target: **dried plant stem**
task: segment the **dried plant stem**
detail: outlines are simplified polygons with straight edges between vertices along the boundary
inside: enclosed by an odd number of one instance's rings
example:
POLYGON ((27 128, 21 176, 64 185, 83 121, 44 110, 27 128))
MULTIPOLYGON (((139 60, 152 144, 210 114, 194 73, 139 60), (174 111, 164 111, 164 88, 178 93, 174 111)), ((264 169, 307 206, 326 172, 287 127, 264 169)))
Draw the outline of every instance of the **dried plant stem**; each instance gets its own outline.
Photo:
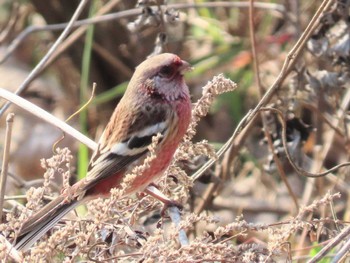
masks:
POLYGON ((119 57, 115 56, 106 48, 102 45, 99 44, 95 42, 93 44, 93 50, 97 53, 110 65, 118 71, 116 72, 120 72, 121 75, 125 75, 126 77, 131 78, 133 74, 133 71, 123 63, 119 57))
MULTIPOLYGON (((103 15, 111 10, 120 0, 115 0, 108 3, 97 12, 97 16, 92 18, 79 20, 74 22, 73 27, 76 27, 106 22, 123 18, 140 15, 142 12, 142 8, 137 8, 118 12, 109 14, 103 15)), ((29 26, 17 36, 7 48, 5 54, 0 60, 0 64, 7 60, 9 57, 27 37, 29 35, 36 32, 45 31, 56 31, 65 29, 69 23, 59 23, 61 24, 56 24, 41 26, 29 26)), ((184 3, 170 4, 166 6, 160 6, 163 8, 185 9, 196 8, 215 8, 219 7, 234 8, 248 8, 248 2, 231 2, 219 1, 217 2, 195 3, 184 3)), ((282 17, 286 15, 284 6, 279 4, 259 2, 254 3, 254 5, 257 8, 275 11, 281 14, 282 17)))
MULTIPOLYGON (((73 15, 70 21, 67 25, 62 33, 52 46, 48 52, 46 54, 30 73, 20 86, 16 91, 16 94, 19 94, 24 91, 37 75, 44 67, 47 62, 58 47, 67 36, 71 30, 74 23, 78 18, 84 7, 87 4, 88 0, 81 0, 81 1, 73 15)), ((0 113, 0 118, 12 103, 8 102, 1 108, 0 113)))
MULTIPOLYGON (((323 166, 323 162, 326 158, 326 157, 332 146, 335 136, 337 132, 333 129, 328 135, 326 140, 322 148, 318 147, 318 159, 322 161, 318 162, 317 163, 317 167, 313 167, 312 171, 317 172, 321 170, 323 166)), ((337 127, 341 124, 347 113, 347 110, 350 104, 350 91, 348 88, 347 91, 344 96, 340 106, 340 109, 338 110, 336 118, 333 118, 332 126, 337 127)), ((304 192, 303 201, 304 205, 308 203, 311 197, 313 186, 315 182, 313 180, 309 182, 308 181, 306 190, 304 192)))
POLYGON ((244 213, 273 213, 282 216, 289 214, 292 209, 294 205, 291 203, 280 205, 282 204, 276 203, 266 203, 256 202, 257 199, 252 197, 235 197, 234 202, 230 199, 225 199, 220 196, 218 196, 215 203, 212 207, 214 211, 223 210, 240 211, 244 206, 244 213))
MULTIPOLYGON (((73 25, 74 28, 85 25, 89 25, 118 19, 120 18, 132 16, 137 15, 141 13, 141 8, 122 11, 114 14, 102 15, 103 13, 107 13, 113 7, 121 0, 113 0, 104 6, 96 15, 101 15, 93 18, 86 19, 75 21, 73 25)), ((69 23, 60 23, 56 24, 41 26, 29 26, 16 37, 7 48, 5 54, 0 60, 0 64, 6 61, 10 56, 27 37, 31 34, 36 32, 47 31, 57 31, 65 29, 69 23)))
MULTIPOLYGON (((305 246, 305 244, 307 240, 307 238, 310 232, 308 228, 304 228, 301 232, 299 241, 296 249, 295 249, 297 252, 295 256, 295 257, 299 257, 302 253, 305 246)), ((313 217, 313 214, 311 213, 307 216, 306 220, 309 221, 311 221, 313 217)))
MULTIPOLYGON (((325 142, 322 147, 320 146, 314 146, 314 155, 316 160, 313 164, 311 171, 315 173, 321 171, 324 163, 323 163, 331 148, 336 134, 337 134, 337 129, 332 129, 329 133, 325 142)), ((338 111, 336 118, 332 118, 331 127, 339 127, 346 115, 346 110, 349 106, 350 102, 350 91, 349 88, 343 98, 343 100, 338 111)), ((315 184, 315 180, 312 178, 307 178, 307 179, 302 199, 303 204, 309 204, 315 184)), ((301 239, 300 244, 299 242, 299 247, 303 247, 304 239, 301 239)), ((303 236, 305 238, 306 236, 306 232, 303 236)))
MULTIPOLYGON (((222 182, 221 180, 213 180, 213 182, 212 182, 207 186, 205 191, 199 200, 199 202, 196 206, 194 210, 195 215, 196 214, 199 214, 207 207, 208 203, 212 201, 213 199, 213 197, 219 188, 222 182)), ((226 174, 220 173, 220 177, 225 175, 226 174)))
POLYGON ((32 103, 0 87, 0 97, 4 98, 12 103, 49 123, 65 132, 87 146, 94 151, 97 147, 97 144, 89 138, 84 135, 69 125, 62 121, 57 118, 51 114, 32 103))
MULTIPOLYGON (((316 115, 323 121, 332 129, 336 132, 336 134, 343 137, 348 138, 348 136, 344 134, 344 132, 338 127, 334 126, 333 121, 334 120, 330 119, 330 116, 327 116, 322 113, 319 108, 313 105, 306 102, 302 102, 302 107, 310 110, 311 111, 315 112, 316 115)), ((346 130, 346 125, 345 128, 346 130)))
POLYGON ((344 262, 345 262, 345 257, 349 254, 350 248, 350 238, 348 238, 348 239, 344 245, 337 253, 331 262, 333 263, 344 262))
POLYGON ((256 43, 254 25, 254 0, 250 0, 249 3, 249 31, 250 35, 251 49, 253 58, 254 76, 256 84, 257 84, 260 97, 263 95, 264 91, 261 83, 260 74, 259 64, 258 57, 256 49, 256 43))
POLYGON ((12 9, 10 15, 9 13, 8 21, 5 27, 6 28, 3 28, 0 34, 0 44, 2 44, 3 45, 5 41, 13 31, 18 20, 19 16, 19 3, 15 2, 13 3, 12 4, 12 9))
MULTIPOLYGON (((74 43, 86 32, 89 27, 89 23, 79 28, 68 37, 62 43, 55 52, 45 65, 45 68, 42 69, 42 71, 56 60, 58 56, 64 52, 66 50, 74 43)), ((114 0, 110 2, 109 2, 104 6, 96 12, 96 16, 101 15, 106 13, 110 11, 116 4, 120 2, 120 0, 114 0)), ((118 69, 122 72, 123 68, 118 69)), ((126 10, 129 11, 131 10, 126 10)), ((119 16, 122 17, 124 16, 119 16)))
MULTIPOLYGON (((347 237, 350 235, 350 226, 348 226, 337 236, 330 242, 320 251, 310 260, 306 263, 314 263, 318 262, 323 258, 325 257, 327 253, 341 242, 347 237)), ((332 262, 339 262, 341 258, 335 257, 332 262)), ((338 255, 344 255, 339 253, 338 255)), ((350 241, 346 242, 349 243, 349 242, 350 241)), ((349 250, 345 251, 348 252, 348 251, 349 250)))
MULTIPOLYGON (((284 80, 292 69, 293 69, 298 57, 300 56, 301 52, 305 45, 307 41, 319 24, 321 15, 330 8, 334 1, 332 0, 324 0, 311 20, 309 24, 295 45, 292 49, 288 54, 285 60, 280 73, 273 84, 266 92, 257 105, 254 109, 249 111, 242 119, 239 123, 232 135, 228 140, 221 148, 217 153, 217 156, 220 157, 229 149, 234 142, 237 137, 242 131, 257 115, 263 106, 264 106, 270 101, 272 97, 282 84, 284 80)), ((209 168, 214 164, 215 160, 210 160, 202 166, 193 176, 194 180, 198 178, 209 168)))
MULTIPOLYGON (((49 66, 56 58, 76 41, 88 28, 88 24, 78 29, 72 34, 63 42, 52 56, 45 65, 45 67, 49 66)), ((162 6, 162 8, 186 9, 190 8, 205 7, 220 7, 219 3, 215 2, 216 3, 208 3, 208 5, 202 5, 202 6, 183 4, 162 6)), ((141 15, 143 8, 139 8, 137 9, 133 9, 125 11, 122 15, 120 12, 116 13, 115 16, 110 15, 109 19, 113 18, 113 19, 136 15, 141 15)), ((107 12, 116 4, 112 1, 98 11, 97 14, 98 16, 107 12)), ((226 7, 248 7, 246 3, 230 3, 232 4, 226 7)), ((263 3, 259 3, 262 5, 257 5, 263 8, 271 8, 271 6, 263 3)), ((222 2, 222 7, 225 7, 225 2, 222 2)), ((279 6, 283 11, 284 7, 279 6)), ((119 70, 123 71, 124 66, 119 70)), ((272 6, 276 9, 276 4, 272 6)))
MULTIPOLYGON (((287 188, 288 192, 292 199, 295 205, 297 212, 299 209, 299 205, 298 200, 291 187, 288 181, 284 169, 283 171, 283 166, 278 157, 275 150, 268 128, 266 115, 262 112, 261 115, 264 130, 265 138, 266 138, 275 163, 280 176, 287 188)), ((254 75, 256 84, 257 84, 260 97, 262 97, 264 93, 264 90, 261 83, 260 75, 260 71, 257 51, 256 50, 256 43, 254 25, 254 0, 250 0, 249 11, 249 28, 251 45, 253 61, 254 69, 255 74, 254 75)))
POLYGON ((285 120, 283 114, 280 110, 274 108, 266 107, 265 107, 260 109, 262 111, 271 111, 277 114, 279 120, 282 126, 282 141, 285 152, 288 160, 294 169, 298 174, 306 177, 310 177, 315 178, 324 176, 337 170, 342 167, 349 166, 350 166, 350 162, 344 162, 333 167, 323 172, 315 173, 310 172, 306 171, 299 167, 297 165, 293 160, 289 152, 287 142, 287 138, 286 131, 287 129, 285 120))
POLYGON ((3 206, 4 202, 5 191, 7 178, 9 156, 10 152, 11 138, 14 115, 15 114, 11 113, 7 115, 6 122, 6 130, 5 139, 4 152, 1 171, 0 186, 0 223, 2 223, 3 206))

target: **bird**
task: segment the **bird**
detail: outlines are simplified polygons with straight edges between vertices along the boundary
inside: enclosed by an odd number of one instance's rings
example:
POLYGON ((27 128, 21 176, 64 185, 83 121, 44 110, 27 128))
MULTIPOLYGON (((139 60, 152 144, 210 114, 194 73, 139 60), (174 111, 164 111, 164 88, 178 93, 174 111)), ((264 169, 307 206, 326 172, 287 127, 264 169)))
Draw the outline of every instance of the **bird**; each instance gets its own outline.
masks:
POLYGON ((173 53, 164 53, 148 58, 137 66, 124 94, 115 109, 98 142, 97 148, 92 155, 89 164, 86 177, 71 186, 69 193, 63 192, 57 197, 24 221, 15 240, 14 247, 20 251, 26 251, 70 211, 83 202, 100 197, 108 197, 111 189, 120 187, 123 180, 135 165, 142 164, 148 154, 153 137, 160 134, 161 136, 155 149, 156 158, 151 161, 149 167, 145 169, 130 182, 124 190, 124 196, 144 191, 146 187, 160 177, 169 165, 175 152, 186 132, 191 120, 191 102, 189 90, 184 79, 184 73, 192 69, 191 65, 173 53))

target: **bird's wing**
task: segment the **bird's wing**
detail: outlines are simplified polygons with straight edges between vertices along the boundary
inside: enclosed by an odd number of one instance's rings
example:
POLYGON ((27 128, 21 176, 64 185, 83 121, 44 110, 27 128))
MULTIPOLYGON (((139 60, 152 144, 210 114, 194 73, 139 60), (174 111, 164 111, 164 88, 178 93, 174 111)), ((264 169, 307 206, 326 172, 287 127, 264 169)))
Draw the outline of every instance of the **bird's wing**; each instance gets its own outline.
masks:
POLYGON ((161 103, 154 105, 147 103, 143 105, 130 106, 127 108, 124 103, 116 109, 99 142, 98 148, 95 152, 90 162, 87 178, 86 178, 84 190, 88 190, 102 180, 116 174, 125 168, 131 163, 144 155, 148 152, 148 147, 152 142, 152 137, 160 133, 164 136, 167 132, 169 125, 168 116, 170 108, 168 104, 161 103))

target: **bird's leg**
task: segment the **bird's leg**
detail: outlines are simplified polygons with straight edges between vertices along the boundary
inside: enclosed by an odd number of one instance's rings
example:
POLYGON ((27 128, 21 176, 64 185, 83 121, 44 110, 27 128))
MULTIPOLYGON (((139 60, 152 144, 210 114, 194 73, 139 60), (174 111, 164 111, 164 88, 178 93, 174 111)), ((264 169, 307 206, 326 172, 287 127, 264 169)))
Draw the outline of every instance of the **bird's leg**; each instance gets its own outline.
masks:
POLYGON ((164 204, 164 206, 161 211, 161 215, 164 216, 165 212, 168 208, 173 206, 178 207, 181 211, 183 207, 183 206, 179 203, 166 197, 161 191, 160 192, 154 183, 151 183, 144 191, 144 192, 160 201, 164 204))

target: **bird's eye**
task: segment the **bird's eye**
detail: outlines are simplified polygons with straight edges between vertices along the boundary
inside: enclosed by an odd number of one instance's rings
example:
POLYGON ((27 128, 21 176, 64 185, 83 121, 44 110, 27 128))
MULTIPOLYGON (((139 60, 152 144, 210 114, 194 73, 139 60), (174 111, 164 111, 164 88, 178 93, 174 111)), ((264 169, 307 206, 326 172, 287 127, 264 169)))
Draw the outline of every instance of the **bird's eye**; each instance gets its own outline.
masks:
POLYGON ((164 66, 160 69, 159 74, 162 77, 164 77, 168 78, 172 77, 175 72, 175 68, 171 65, 166 65, 168 66, 164 66))

